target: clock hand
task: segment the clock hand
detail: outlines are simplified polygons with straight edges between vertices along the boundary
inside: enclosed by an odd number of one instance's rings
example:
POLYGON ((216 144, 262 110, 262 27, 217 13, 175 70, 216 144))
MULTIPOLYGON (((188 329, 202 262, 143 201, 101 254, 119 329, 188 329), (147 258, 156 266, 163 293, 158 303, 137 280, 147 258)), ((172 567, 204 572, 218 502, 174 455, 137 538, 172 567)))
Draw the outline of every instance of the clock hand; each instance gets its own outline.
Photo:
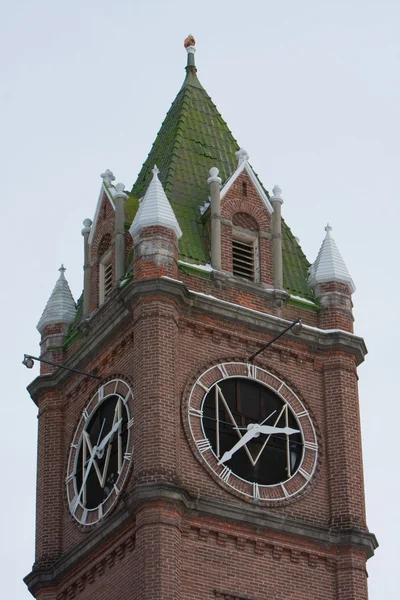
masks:
POLYGON ((102 451, 109 440, 117 430, 119 427, 123 419, 121 418, 112 428, 109 433, 105 436, 98 447, 97 446, 96 452, 98 455, 102 451))
POLYGON ((96 454, 97 447, 95 446, 93 449, 93 454, 92 454, 87 467, 85 474, 79 493, 75 498, 74 507, 77 507, 84 489, 87 480, 90 473, 91 468, 93 464, 96 454))
POLYGON ((246 432, 238 442, 232 447, 230 451, 226 451, 218 463, 219 465, 231 459, 234 453, 254 437, 258 434, 258 430, 254 427, 246 432))
POLYGON ((258 433, 263 433, 269 435, 269 434, 282 433, 289 435, 296 433, 299 433, 299 430, 293 429, 289 427, 278 427, 272 426, 261 425, 257 426, 257 428, 258 433))
POLYGON ((258 437, 260 433, 268 435, 279 433, 283 433, 289 435, 300 432, 296 430, 289 427, 279 427, 255 424, 250 424, 248 427, 248 431, 242 437, 231 449, 231 450, 224 453, 218 464, 222 464, 228 460, 230 460, 235 452, 243 446, 249 441, 255 437, 258 437))

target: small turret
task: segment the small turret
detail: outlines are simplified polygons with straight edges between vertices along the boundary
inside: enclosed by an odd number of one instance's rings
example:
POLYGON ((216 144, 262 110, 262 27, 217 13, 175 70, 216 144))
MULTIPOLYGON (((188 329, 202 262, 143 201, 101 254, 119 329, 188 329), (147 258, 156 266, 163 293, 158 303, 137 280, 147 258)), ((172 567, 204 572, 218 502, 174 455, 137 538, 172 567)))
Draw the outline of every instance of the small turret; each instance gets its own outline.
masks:
MULTIPOLYGON (((75 319, 77 310, 76 305, 64 273, 66 269, 62 264, 60 268, 60 275, 53 290, 37 325, 37 329, 41 335, 41 357, 47 354, 46 359, 60 362, 62 352, 59 348, 63 345, 64 338, 69 326, 75 319), (48 354, 53 347, 56 350, 51 352, 51 356, 48 354)), ((49 368, 42 364, 41 367, 41 373, 48 372, 49 368)))
POLYGON ((183 234, 158 176, 159 171, 156 164, 152 170, 153 178, 143 198, 129 231, 134 240, 134 279, 140 279, 158 277, 164 275, 176 278, 178 273, 178 240, 183 234))
POLYGON ((315 296, 319 299, 321 306, 327 310, 320 312, 320 326, 325 329, 336 328, 349 331, 353 331, 353 326, 352 303, 351 296, 355 291, 356 288, 342 257, 331 234, 332 228, 328 223, 325 228, 326 234, 316 259, 309 269, 309 278, 308 282, 310 287, 314 288, 315 296))

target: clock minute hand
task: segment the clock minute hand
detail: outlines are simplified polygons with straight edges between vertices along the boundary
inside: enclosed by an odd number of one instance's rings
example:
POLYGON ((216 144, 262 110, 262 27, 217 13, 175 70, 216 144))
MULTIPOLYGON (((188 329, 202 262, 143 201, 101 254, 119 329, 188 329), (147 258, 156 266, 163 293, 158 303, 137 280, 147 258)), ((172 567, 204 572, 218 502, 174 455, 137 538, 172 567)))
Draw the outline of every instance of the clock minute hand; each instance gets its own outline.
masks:
POLYGON ((299 430, 293 429, 289 427, 279 427, 263 425, 259 425, 258 427, 257 425, 257 432, 269 435, 272 434, 282 433, 285 434, 290 435, 295 433, 299 433, 299 430))
POLYGON ((119 427, 123 419, 121 418, 112 428, 108 434, 104 437, 100 444, 97 448, 97 453, 99 453, 102 451, 109 440, 119 427))
POLYGON ((258 428, 252 428, 246 432, 238 442, 232 447, 230 451, 225 452, 218 464, 222 464, 228 460, 230 460, 235 452, 243 446, 254 437, 259 433, 258 428))

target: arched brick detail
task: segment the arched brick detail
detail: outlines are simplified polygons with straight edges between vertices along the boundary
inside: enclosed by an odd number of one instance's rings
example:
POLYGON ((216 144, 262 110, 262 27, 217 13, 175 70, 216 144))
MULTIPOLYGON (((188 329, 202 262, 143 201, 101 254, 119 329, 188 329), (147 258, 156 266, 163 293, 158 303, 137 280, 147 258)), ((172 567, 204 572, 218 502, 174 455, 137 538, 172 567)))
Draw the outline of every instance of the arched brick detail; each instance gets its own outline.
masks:
POLYGON ((99 258, 100 259, 109 249, 111 245, 112 238, 110 233, 106 233, 101 239, 100 244, 99 242, 97 254, 99 258))
POLYGON ((221 202, 221 213, 222 217, 231 221, 236 213, 245 213, 251 216, 257 223, 260 231, 267 232, 271 232, 271 216, 263 201, 254 187, 248 175, 244 173, 238 177, 221 202), (247 185, 247 195, 244 196, 242 190, 242 184, 244 181, 247 185))
POLYGON ((238 226, 245 229, 256 232, 260 231, 259 230, 259 226, 255 218, 246 212, 238 212, 233 215, 232 222, 234 226, 238 226))

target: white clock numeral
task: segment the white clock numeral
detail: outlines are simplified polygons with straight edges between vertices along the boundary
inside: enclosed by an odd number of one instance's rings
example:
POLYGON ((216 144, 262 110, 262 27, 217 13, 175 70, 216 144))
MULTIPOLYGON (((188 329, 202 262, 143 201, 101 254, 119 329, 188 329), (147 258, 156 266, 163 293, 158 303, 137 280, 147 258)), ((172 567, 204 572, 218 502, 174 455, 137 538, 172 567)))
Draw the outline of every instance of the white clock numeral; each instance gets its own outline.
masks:
POLYGON ((311 474, 310 474, 300 467, 298 470, 298 471, 308 482, 311 478, 311 474))
POLYGON ((88 511, 87 509, 84 509, 83 513, 80 519, 81 523, 84 524, 85 524, 87 519, 88 511))
POLYGON ((130 461, 132 456, 132 453, 126 452, 124 455, 124 460, 130 461))
POLYGON ((198 449, 200 453, 203 453, 211 449, 211 445, 209 440, 207 439, 200 439, 195 442, 198 449))
POLYGON ((317 451, 318 447, 317 443, 305 441, 303 445, 304 445, 304 448, 309 449, 313 451, 317 451))
POLYGON ((123 399, 124 404, 128 404, 127 403, 131 395, 131 390, 129 390, 128 394, 123 399))
POLYGON ((104 389, 105 388, 101 387, 98 392, 98 397, 97 402, 99 403, 103 400, 104 396, 104 389))
POLYGON ((134 420, 133 418, 132 418, 128 421, 127 426, 128 429, 132 427, 134 420))
POLYGON ((189 415, 191 416, 198 417, 202 418, 203 414, 203 411, 190 407, 189 410, 189 415))
POLYGON ((284 386, 284 382, 282 382, 277 391, 279 393, 283 386, 284 386))
POLYGON ((69 507, 72 514, 75 514, 78 504, 79 500, 78 496, 74 496, 74 497, 70 503, 69 507))
POLYGON ((98 507, 98 518, 101 519, 103 515, 103 506, 101 503, 98 507))
POLYGON ((287 490, 283 484, 282 483, 280 484, 283 492, 285 496, 285 497, 289 497, 289 494, 287 490))
POLYGON ((309 415, 308 411, 303 411, 301 412, 296 414, 297 419, 298 418, 301 418, 309 415))
POLYGON ((225 466, 221 473, 219 475, 222 480, 227 483, 229 479, 232 472, 229 468, 230 467, 225 466))
POLYGON ((114 484, 114 488, 117 496, 119 496, 121 490, 118 488, 116 484, 114 484))
POLYGON ((77 447, 77 444, 71 443, 71 446, 70 447, 74 449, 77 449, 78 445, 77 447))
POLYGON ((66 483, 68 483, 74 478, 74 474, 73 472, 67 476, 65 480, 66 483))
POLYGON ((85 408, 83 412, 82 411, 82 415, 85 421, 87 421, 89 417, 89 414, 86 408, 85 408))
POLYGON ((259 484, 255 482, 253 484, 253 497, 256 499, 260 499, 260 493, 259 484))
POLYGON ((252 378, 256 378, 256 374, 257 368, 254 364, 249 364, 247 365, 248 371, 248 376, 252 378))
POLYGON ((222 364, 220 365, 218 365, 218 367, 224 379, 229 377, 229 375, 224 365, 222 364))
POLYGON ((209 388, 202 383, 201 381, 197 381, 197 385, 198 385, 202 388, 208 393, 209 392, 209 388))

